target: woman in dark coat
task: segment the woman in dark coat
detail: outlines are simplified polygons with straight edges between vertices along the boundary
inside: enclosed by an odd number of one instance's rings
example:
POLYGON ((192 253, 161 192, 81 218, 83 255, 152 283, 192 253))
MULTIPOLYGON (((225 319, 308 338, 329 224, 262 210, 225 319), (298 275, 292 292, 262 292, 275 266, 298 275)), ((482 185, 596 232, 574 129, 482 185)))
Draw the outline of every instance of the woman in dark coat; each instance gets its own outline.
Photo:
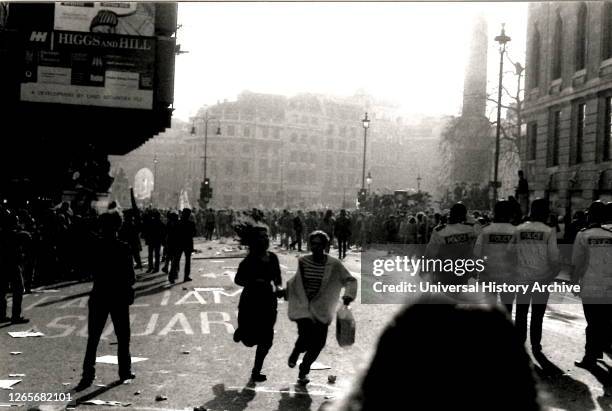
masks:
POLYGON ((283 291, 281 287, 282 281, 278 257, 273 253, 268 251, 269 243, 267 226, 255 223, 236 230, 245 244, 249 246, 249 254, 239 265, 235 280, 236 284, 244 287, 240 299, 238 310, 238 326, 234 335, 234 341, 241 342, 248 347, 257 346, 254 365, 250 376, 253 382, 262 382, 266 380, 266 376, 261 373, 264 360, 272 345, 277 314, 277 297, 282 296, 283 291))

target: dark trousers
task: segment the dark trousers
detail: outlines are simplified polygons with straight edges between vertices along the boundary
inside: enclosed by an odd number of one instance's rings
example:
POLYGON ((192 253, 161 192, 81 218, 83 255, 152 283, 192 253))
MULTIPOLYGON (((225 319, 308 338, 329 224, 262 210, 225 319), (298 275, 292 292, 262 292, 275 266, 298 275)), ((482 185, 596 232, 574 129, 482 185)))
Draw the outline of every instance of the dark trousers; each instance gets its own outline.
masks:
POLYGON ((21 317, 22 301, 23 300, 24 288, 22 274, 20 269, 15 269, 2 274, 3 275, 7 275, 8 278, 4 278, 0 279, 0 317, 6 317, 7 304, 6 297, 7 296, 9 284, 12 292, 12 319, 17 319, 21 317))
POLYGON ((612 316, 612 311, 610 306, 606 303, 592 304, 588 301, 583 299, 583 310, 587 324, 585 332, 586 336, 585 353, 585 357, 591 360, 595 360, 602 357, 604 349, 608 347, 610 343, 610 332, 612 316))
POLYGON ((290 245, 290 249, 295 249, 295 248, 296 243, 298 247, 298 251, 302 252, 302 231, 295 231, 294 238, 291 244, 290 245))
POLYGON ((259 374, 262 369, 264 361, 272 345, 271 343, 261 343, 257 345, 257 346, 254 364, 252 371, 252 374, 259 374))
POLYGON ((524 294, 521 293, 517 294, 516 305, 516 310, 515 325, 522 343, 526 342, 527 332, 527 320, 529 308, 531 305, 531 312, 530 335, 531 345, 533 350, 541 350, 542 328, 544 315, 546 310, 547 304, 549 297, 549 292, 533 292, 529 291, 524 294))
POLYGON ((211 241, 214 230, 214 225, 206 225, 205 228, 205 240, 211 241))
POLYGON ((119 377, 128 376, 131 372, 131 358, 129 349, 130 339, 129 305, 123 304, 110 305, 108 301, 101 302, 96 301, 95 297, 90 297, 89 304, 88 327, 88 336, 86 352, 83 367, 83 378, 89 378, 95 376, 95 365, 97 348, 109 314, 110 314, 118 344, 119 377))
POLYGON ((184 278, 190 278, 191 258, 191 250, 181 249, 173 254, 170 274, 170 278, 175 280, 178 278, 178 274, 180 269, 180 261, 183 254, 185 255, 184 278))
POLYGON ((158 272, 160 267, 160 260, 161 244, 152 244, 154 245, 148 244, 148 268, 154 272, 158 272))
POLYGON ((295 353, 305 353, 302 362, 299 367, 300 375, 303 376, 307 375, 310 371, 311 364, 315 362, 326 343, 328 329, 329 325, 310 319, 302 319, 297 320, 298 334, 298 338, 293 349, 295 353))
POLYGON ((132 251, 132 253, 133 259, 136 265, 136 268, 142 268, 142 263, 140 255, 140 251, 138 248, 134 248, 132 251))
POLYGON ((339 257, 341 259, 346 257, 346 253, 348 246, 348 237, 343 237, 339 236, 337 237, 338 241, 339 257))

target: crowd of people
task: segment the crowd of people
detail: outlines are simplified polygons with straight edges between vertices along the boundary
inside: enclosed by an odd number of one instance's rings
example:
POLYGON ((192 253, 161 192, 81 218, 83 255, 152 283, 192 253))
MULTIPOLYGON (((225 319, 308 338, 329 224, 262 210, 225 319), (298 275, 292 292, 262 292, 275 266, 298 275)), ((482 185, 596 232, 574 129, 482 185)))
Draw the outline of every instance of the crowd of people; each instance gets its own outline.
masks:
MULTIPOLYGON (((251 377, 254 382, 267 380, 262 371, 264 360, 272 345, 278 298, 287 298, 289 318, 296 322, 298 337, 286 364, 294 368, 303 353, 297 382, 307 385, 310 367, 326 344, 328 330, 342 287, 344 304, 349 305, 356 297, 357 282, 341 263, 350 248, 362 250, 376 243, 423 244, 427 258, 473 258, 487 256, 486 270, 477 276, 476 281, 521 284, 551 284, 559 274, 560 253, 558 243, 573 243, 570 259, 573 268, 571 280, 582 287, 581 296, 587 325, 585 355, 576 365, 587 369, 595 366, 612 342, 612 316, 610 312, 612 281, 612 203, 593 202, 588 210, 578 211, 560 234, 558 220, 549 210, 548 200, 538 199, 531 202, 529 215, 523 216, 517 200, 499 200, 492 213, 467 210, 462 203, 454 204, 446 214, 386 207, 371 212, 360 210, 321 211, 287 210, 163 210, 133 207, 120 212, 113 203, 99 216, 91 209, 76 213, 67 202, 53 208, 32 209, 3 207, 0 211, 0 268, 2 273, 0 295, 0 316, 3 322, 24 323, 29 320, 21 316, 21 298, 33 285, 76 277, 94 281, 89 308, 89 336, 83 371, 82 387, 90 385, 95 375, 93 361, 103 324, 110 314, 118 337, 120 379, 132 379, 129 351, 129 305, 133 303, 134 269, 145 269, 140 257, 143 241, 147 248, 147 272, 165 271, 171 284, 178 280, 181 258, 185 256, 183 281, 190 281, 190 261, 194 248, 194 237, 201 236, 206 240, 236 237, 248 248, 248 254, 240 264, 234 281, 245 289, 240 298, 238 324, 234 340, 257 348, 251 377), (276 248, 301 252, 303 243, 310 253, 299 255, 296 273, 283 288, 277 255, 269 250, 271 243, 278 242, 276 248), (6 295, 10 289, 13 295, 12 316, 6 316, 6 295), (104 303, 105 292, 121 296, 112 304, 104 303)), ((542 328, 550 291, 531 291, 524 293, 494 292, 488 297, 499 298, 510 320, 516 303, 514 326, 517 341, 523 344, 527 341, 528 328, 533 356, 542 356, 542 328)), ((422 271, 421 276, 438 283, 467 284, 471 275, 422 271)), ((381 338, 381 347, 390 344, 386 335, 400 332, 392 324, 381 338)), ((377 383, 367 375, 361 388, 367 391, 377 383)), ((464 315, 453 311, 444 313, 447 318, 464 315)), ((399 315, 413 318, 414 308, 399 315)))

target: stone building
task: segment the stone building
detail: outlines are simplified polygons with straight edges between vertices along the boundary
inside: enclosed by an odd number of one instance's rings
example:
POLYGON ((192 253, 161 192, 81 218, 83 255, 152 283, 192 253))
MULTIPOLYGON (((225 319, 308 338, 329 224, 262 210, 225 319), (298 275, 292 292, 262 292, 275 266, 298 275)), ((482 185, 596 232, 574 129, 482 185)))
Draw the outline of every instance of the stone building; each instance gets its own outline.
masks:
POLYGON ((531 187, 532 197, 546 197, 559 215, 570 215, 578 209, 586 207, 593 199, 612 200, 612 146, 611 141, 612 119, 612 2, 549 2, 529 4, 528 12, 526 78, 524 114, 528 130, 521 146, 521 163, 531 187))
POLYGON ((187 192, 192 206, 196 205, 204 170, 204 137, 206 133, 206 175, 214 192, 210 207, 276 207, 281 208, 354 207, 362 176, 364 131, 361 120, 366 110, 371 120, 367 135, 366 172, 372 175, 371 191, 390 191, 417 187, 417 178, 421 176, 421 190, 434 189, 433 171, 438 164, 436 154, 440 129, 440 119, 428 118, 416 124, 404 124, 393 106, 375 102, 371 97, 360 95, 344 98, 305 94, 290 97, 244 92, 234 101, 226 101, 200 110, 189 126, 179 124, 123 158, 113 158, 114 169, 123 168, 130 182, 141 167, 152 168, 156 157, 157 174, 153 202, 165 207, 175 207, 182 191, 187 192))

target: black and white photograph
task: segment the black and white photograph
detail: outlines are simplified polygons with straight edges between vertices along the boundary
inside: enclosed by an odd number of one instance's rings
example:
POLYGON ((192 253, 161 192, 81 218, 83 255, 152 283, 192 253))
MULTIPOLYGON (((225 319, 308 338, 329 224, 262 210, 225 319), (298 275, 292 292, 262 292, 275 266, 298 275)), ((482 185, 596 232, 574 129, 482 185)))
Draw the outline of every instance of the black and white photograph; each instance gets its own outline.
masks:
POLYGON ((198 1, 30 2, 10 0, 0 4, 0 409, 32 411, 87 410, 182 411, 367 411, 415 410, 532 411, 612 411, 612 1, 487 2, 481 1, 198 1))

